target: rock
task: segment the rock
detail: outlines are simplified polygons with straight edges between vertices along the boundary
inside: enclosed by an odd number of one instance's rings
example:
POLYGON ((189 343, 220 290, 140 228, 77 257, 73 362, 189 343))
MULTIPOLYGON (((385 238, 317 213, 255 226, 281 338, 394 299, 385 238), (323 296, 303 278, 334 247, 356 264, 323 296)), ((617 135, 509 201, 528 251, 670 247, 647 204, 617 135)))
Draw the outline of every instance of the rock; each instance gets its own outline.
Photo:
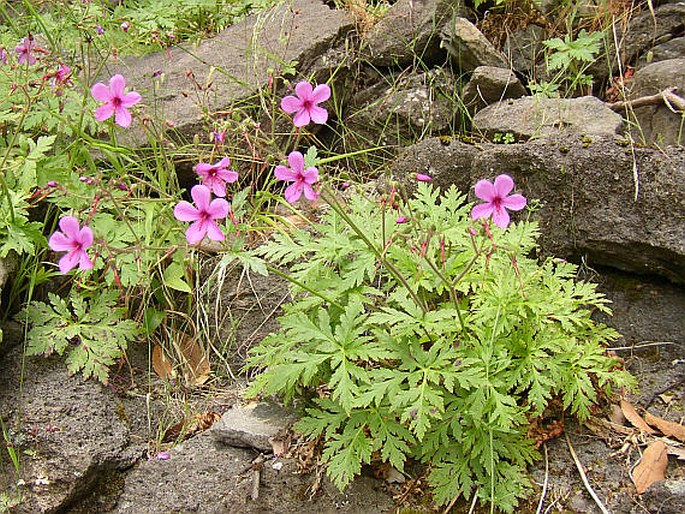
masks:
POLYGON ((685 510, 685 478, 672 478, 657 482, 651 486, 641 497, 640 504, 649 512, 658 512, 661 514, 682 514, 685 510))
MULTIPOLYGON (((633 129, 635 139, 644 139, 647 144, 676 145, 685 143, 685 137, 684 114, 680 112, 673 112, 666 104, 645 106, 633 109, 638 126, 633 129)), ((661 61, 648 65, 636 72, 630 98, 637 98, 641 96, 656 94, 669 87, 678 87, 677 94, 685 97, 685 58, 661 61)))
POLYGON ((590 96, 566 99, 550 98, 526 97, 496 103, 481 110, 473 117, 473 128, 490 139, 497 133, 504 134, 511 133, 517 139, 525 139, 547 137, 557 134, 616 135, 623 130, 623 118, 611 110, 598 98, 590 96))
POLYGON ((459 12, 463 9, 461 1, 439 0, 399 0, 388 10, 382 18, 365 36, 362 43, 367 50, 369 62, 375 66, 406 66, 415 62, 418 58, 422 64, 428 65, 444 61, 444 52, 440 47, 440 29, 455 12, 459 12))
MULTIPOLYGON (((170 53, 160 52, 141 58, 128 59, 122 63, 111 62, 107 67, 107 76, 120 71, 125 77, 128 86, 142 94, 144 101, 154 112, 154 117, 171 122, 175 130, 166 136, 184 140, 191 139, 201 126, 202 113, 222 111, 254 95, 258 90, 267 86, 270 78, 280 74, 284 66, 297 61, 299 70, 304 70, 322 54, 341 40, 354 28, 353 19, 343 11, 330 9, 318 0, 294 0, 258 14, 253 15, 231 26, 215 37, 201 42, 196 48, 186 47, 170 49, 170 53)), ((121 133, 121 138, 126 144, 137 146, 147 140, 139 121, 134 121, 132 128, 121 133)))
POLYGON ((502 55, 472 23, 465 18, 456 16, 443 28, 441 46, 447 50, 454 64, 460 72, 465 73, 471 72, 480 66, 508 67, 507 59, 502 55))
POLYGON ((677 37, 657 45, 652 48, 647 52, 642 54, 637 63, 636 67, 638 70, 652 63, 673 59, 685 58, 685 37, 677 37))
POLYGON ((413 73, 390 87, 384 82, 362 91, 357 96, 357 106, 345 119, 345 125, 358 141, 358 148, 368 148, 375 145, 400 146, 414 142, 424 135, 436 135, 452 132, 457 100, 452 97, 456 84, 450 73, 438 68, 425 73, 413 73))
POLYGON ((455 141, 448 144, 437 138, 428 139, 409 148, 392 163, 391 172, 398 177, 419 173, 432 174, 436 186, 445 187, 454 184, 463 191, 471 191, 477 180, 507 173, 515 179, 518 190, 530 199, 540 201, 541 207, 531 214, 531 218, 540 221, 541 235, 539 241, 544 254, 580 261, 585 258, 590 265, 603 265, 635 273, 660 275, 678 283, 685 283, 685 150, 672 151, 667 154, 648 148, 634 148, 634 156, 630 148, 607 136, 578 137, 569 135, 509 145, 483 144, 476 147, 455 141), (640 194, 634 199, 634 164, 637 170, 640 194))
POLYGON ((269 402, 264 402, 250 406, 233 408, 224 413, 221 419, 212 426, 211 432, 215 440, 221 443, 236 447, 253 448, 265 452, 272 452, 271 439, 275 437, 295 420, 295 416, 275 403, 269 402))
POLYGON ((547 32, 543 27, 529 23, 524 29, 515 30, 507 36, 503 50, 504 54, 510 56, 512 64, 512 68, 524 76, 530 79, 536 77, 535 70, 537 61, 542 55, 545 49, 541 42, 548 38, 547 32))
MULTIPOLYGON (((17 256, 14 252, 10 252, 6 257, 0 257, 0 295, 4 287, 8 282, 10 277, 13 275, 17 268, 18 264, 17 256)), ((3 342, 3 331, 0 327, 0 356, 2 356, 3 342)))
POLYGON ((342 494, 325 478, 320 489, 309 501, 307 493, 313 478, 298 474, 294 461, 285 460, 280 471, 275 469, 272 461, 255 460, 256 454, 252 451, 216 444, 210 434, 202 434, 183 443, 170 451, 169 460, 154 460, 143 462, 127 477, 123 493, 113 513, 118 514, 155 514, 164 512, 221 514, 225 513, 258 514, 271 512, 313 514, 362 514, 379 514, 392 511, 394 504, 392 498, 381 490, 381 483, 367 477, 358 478, 342 494), (259 498, 253 499, 256 490, 259 498))
POLYGON ((20 495, 22 500, 15 513, 45 513, 60 512, 77 503, 94 488, 105 487, 109 482, 115 487, 116 477, 135 462, 145 451, 144 438, 139 438, 137 444, 132 439, 131 422, 146 428, 144 398, 133 401, 118 399, 113 391, 93 381, 86 382, 79 376, 69 376, 63 360, 58 358, 23 358, 21 345, 6 354, 0 366, 0 410, 11 441, 19 455, 21 466, 19 473, 15 473, 4 449, 1 457, 0 490, 20 495), (25 485, 18 487, 20 479, 25 485))
POLYGON ((463 90, 462 97, 463 102, 470 112, 474 113, 490 104, 510 98, 518 98, 526 94, 525 89, 514 73, 509 68, 501 68, 486 66, 480 66, 474 70, 472 77, 463 90))

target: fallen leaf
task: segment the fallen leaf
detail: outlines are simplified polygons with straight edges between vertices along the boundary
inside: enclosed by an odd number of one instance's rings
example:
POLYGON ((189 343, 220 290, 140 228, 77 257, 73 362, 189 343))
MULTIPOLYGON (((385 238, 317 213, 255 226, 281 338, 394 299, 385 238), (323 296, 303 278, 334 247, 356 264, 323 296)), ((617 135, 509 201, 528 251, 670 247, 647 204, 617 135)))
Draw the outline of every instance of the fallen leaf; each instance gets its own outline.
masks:
POLYGON ((644 419, 650 425, 656 428, 668 437, 673 437, 684 443, 685 441, 685 426, 677 423, 668 421, 653 415, 646 411, 644 419))
POLYGON ((629 422, 635 427, 641 430, 650 434, 654 434, 657 432, 651 428, 637 412, 631 403, 624 399, 621 399, 620 403, 621 409, 624 415, 629 422))
POLYGON ((615 424, 620 425, 624 425, 626 418, 622 410, 618 405, 612 404, 610 407, 610 411, 608 417, 609 421, 615 424))
POLYGON ((673 395, 664 393, 658 396, 667 406, 673 399, 673 395))
POLYGON ((181 333, 179 339, 181 340, 177 342, 177 347, 182 361, 184 378, 187 386, 195 386, 204 384, 209 378, 211 370, 208 357, 198 340, 185 333, 181 333))
POLYGON ((152 365, 154 370, 161 378, 166 379, 172 377, 173 373, 173 368, 170 361, 166 356, 162 347, 158 344, 153 348, 152 357, 152 365))
POLYGON ((668 459, 666 445, 661 441, 655 441, 647 447, 643 454, 640 462, 634 469, 631 477, 638 494, 642 494, 655 482, 665 479, 665 473, 668 463, 668 459))

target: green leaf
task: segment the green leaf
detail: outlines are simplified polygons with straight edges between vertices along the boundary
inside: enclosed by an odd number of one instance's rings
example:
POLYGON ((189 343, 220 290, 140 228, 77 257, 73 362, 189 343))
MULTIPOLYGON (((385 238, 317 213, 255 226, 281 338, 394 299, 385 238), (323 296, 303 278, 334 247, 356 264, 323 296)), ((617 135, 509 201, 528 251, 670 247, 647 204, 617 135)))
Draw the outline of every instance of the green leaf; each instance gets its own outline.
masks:
POLYGON ((172 262, 164 271, 163 277, 165 286, 178 291, 190 294, 192 293, 192 289, 185 280, 185 269, 180 263, 172 262))

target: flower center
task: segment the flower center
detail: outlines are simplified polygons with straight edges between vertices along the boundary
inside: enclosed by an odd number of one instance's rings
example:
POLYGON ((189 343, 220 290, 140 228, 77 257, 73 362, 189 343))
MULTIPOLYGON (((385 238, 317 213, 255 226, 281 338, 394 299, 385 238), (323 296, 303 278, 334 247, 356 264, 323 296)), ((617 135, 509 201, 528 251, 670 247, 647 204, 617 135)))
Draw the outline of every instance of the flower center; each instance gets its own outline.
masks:
POLYGON ((118 97, 113 97, 111 100, 112 104, 114 107, 116 109, 120 107, 122 103, 122 99, 121 98, 117 96, 118 97))
POLYGON ((310 100, 305 100, 303 103, 303 108, 308 111, 311 110, 315 103, 310 100))

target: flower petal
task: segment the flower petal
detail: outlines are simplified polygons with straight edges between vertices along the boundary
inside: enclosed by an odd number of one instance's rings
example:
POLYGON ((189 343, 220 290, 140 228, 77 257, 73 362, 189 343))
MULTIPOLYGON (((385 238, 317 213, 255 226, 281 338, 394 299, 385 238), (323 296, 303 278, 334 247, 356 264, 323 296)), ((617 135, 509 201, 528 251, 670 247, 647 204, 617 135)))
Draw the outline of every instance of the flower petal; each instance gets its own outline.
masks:
POLYGON ((294 96, 290 95, 283 98, 281 102, 281 109, 287 113, 291 114, 296 112, 302 108, 303 101, 294 96))
POLYGON ((205 236, 207 229, 206 224, 202 220, 198 220, 191 224, 186 231, 186 238, 189 244, 195 244, 201 241, 205 236))
POLYGON ((475 193, 477 197, 481 199, 489 202, 493 200, 496 196, 495 188, 491 182, 485 179, 477 181, 475 188, 475 193))
POLYGON ((514 186, 514 182, 510 175, 502 174, 496 177, 494 184, 495 193, 501 198, 505 197, 513 190, 514 186))
POLYGON ((313 88, 311 84, 305 81, 300 81, 295 87, 295 91, 297 96, 302 100, 311 100, 313 88))
POLYGON ((278 165, 275 169, 274 173, 276 177, 281 180, 290 181, 295 181, 299 176, 299 174, 293 171, 287 167, 283 165, 278 165))
POLYGON ((101 83, 95 83, 91 89, 91 93, 95 100, 99 101, 104 102, 111 100, 111 96, 109 88, 105 84, 101 83))
POLYGON ((206 212, 210 204, 211 192, 206 186, 202 185, 194 185, 191 190, 191 195, 199 211, 204 211, 206 212))
POLYGON ((307 109, 301 108, 295 115, 293 119, 293 124, 297 127, 303 127, 309 124, 310 120, 311 120, 309 112, 307 109))
POLYGON ((134 91, 132 91, 127 93, 121 97, 121 103, 122 107, 128 108, 140 102, 142 98, 140 94, 134 91))
POLYGON ((305 183, 310 184, 314 184, 318 179, 319 174, 317 167, 309 167, 302 173, 302 177, 305 183))
POLYGON ((213 199, 206 211, 209 216, 213 219, 221 219, 225 218, 228 214, 229 208, 229 204, 225 199, 221 198, 213 199))
POLYGON ((218 241, 224 240, 226 236, 221 230, 215 222, 207 222, 207 235, 211 240, 218 241))
POLYGON ((74 246, 74 242, 68 238, 61 232, 57 231, 52 234, 48 242, 49 247, 55 252, 70 251, 74 246))
POLYGON ((298 201, 302 194, 303 184, 299 182, 295 182, 287 187, 284 194, 285 199, 288 203, 293 204, 298 201))
POLYGON ((117 97, 123 99, 125 86, 126 86, 124 77, 120 74, 116 74, 112 76, 109 82, 110 90, 112 97, 117 97))
POLYGON ((78 234, 76 238, 77 242, 81 245, 81 248, 87 248, 91 246, 93 242, 94 237, 93 232, 88 226, 84 226, 78 234))
POLYGON ((195 170, 198 175, 203 176, 207 176, 209 173, 213 168, 214 167, 210 164, 202 162, 200 162, 195 166, 195 170))
POLYGON ((493 215, 492 217, 495 224, 496 225, 501 228, 507 228, 510 222, 510 217, 508 212, 505 208, 500 206, 499 208, 494 209, 493 215))
POLYGON ((114 114, 115 110, 112 104, 108 102, 104 104, 97 108, 95 112, 95 116, 96 120, 100 121, 104 121, 109 118, 114 114))
POLYGON ((213 165, 218 169, 225 169, 229 167, 231 163, 230 159, 228 157, 224 157, 218 162, 213 165))
POLYGON ((198 209, 186 201, 181 201, 175 206, 174 211, 174 216, 177 220, 185 222, 195 221, 201 218, 198 209))
POLYGON ((309 115, 312 121, 317 124, 325 124, 328 118, 328 113, 326 109, 313 105, 309 110, 309 115))
POLYGON ((82 270, 88 270, 93 268, 93 263, 85 250, 82 249, 77 252, 79 255, 79 268, 82 270))
POLYGON ((233 183, 238 179, 239 175, 237 172, 223 168, 217 173, 217 177, 228 183, 233 183))
POLYGON ((491 216, 493 211, 493 207, 491 203, 485 203, 474 206, 471 213, 471 218, 476 219, 485 218, 491 216))
POLYGON ((325 101, 329 99, 331 95, 331 90, 329 86, 325 84, 319 84, 313 89, 310 99, 315 103, 320 103, 325 101))
POLYGON ((80 228, 78 220, 72 216, 63 216, 59 222, 59 226, 61 230, 70 240, 74 241, 78 238, 80 228))
POLYGON ((76 266, 80 258, 79 251, 73 250, 64 255, 59 261, 58 263, 61 273, 65 274, 67 273, 76 266))
POLYGON ((319 197, 319 193, 313 190, 312 186, 308 184, 304 183, 302 186, 302 189, 306 198, 311 201, 315 200, 319 197))
POLYGON ((508 209, 516 211, 523 209, 527 203, 527 199, 522 195, 518 194, 514 194, 507 197, 502 200, 502 205, 508 209))
POLYGON ((298 151, 294 151, 289 154, 288 158, 288 162, 292 170, 300 176, 304 171, 304 158, 302 154, 298 151))
POLYGON ((203 185, 209 186, 211 190, 216 196, 221 197, 226 197, 226 189, 225 182, 217 177, 213 179, 207 179, 203 181, 203 185), (211 181, 211 187, 208 185, 211 181))
POLYGON ((119 106, 121 107, 115 109, 115 123, 124 128, 126 128, 130 126, 132 119, 130 112, 125 107, 119 106))

